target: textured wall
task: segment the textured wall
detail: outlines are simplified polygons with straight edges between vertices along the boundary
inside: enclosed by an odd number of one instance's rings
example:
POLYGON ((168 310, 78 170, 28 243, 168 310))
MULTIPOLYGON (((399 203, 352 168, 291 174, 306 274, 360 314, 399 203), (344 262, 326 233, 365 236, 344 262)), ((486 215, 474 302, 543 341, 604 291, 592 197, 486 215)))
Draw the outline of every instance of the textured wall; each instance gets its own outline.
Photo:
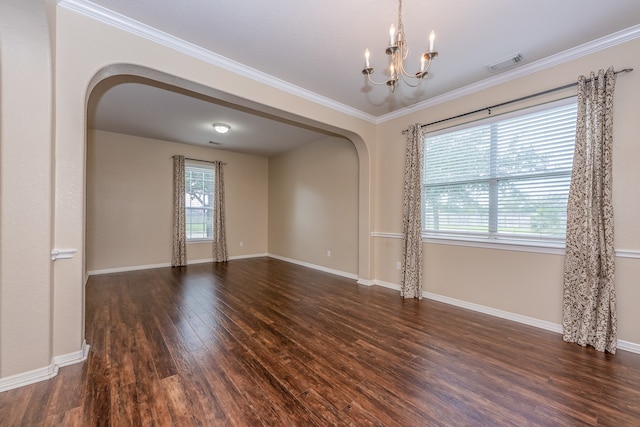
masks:
POLYGON ((310 263, 357 275, 358 271, 358 160, 355 148, 350 141, 340 138, 327 138, 271 158, 269 162, 269 253, 310 263))
POLYGON ((50 322, 52 310, 51 292, 52 184, 52 109, 52 87, 50 37, 45 6, 42 1, 4 0, 0 3, 0 378, 49 365, 51 361, 51 333, 50 322))

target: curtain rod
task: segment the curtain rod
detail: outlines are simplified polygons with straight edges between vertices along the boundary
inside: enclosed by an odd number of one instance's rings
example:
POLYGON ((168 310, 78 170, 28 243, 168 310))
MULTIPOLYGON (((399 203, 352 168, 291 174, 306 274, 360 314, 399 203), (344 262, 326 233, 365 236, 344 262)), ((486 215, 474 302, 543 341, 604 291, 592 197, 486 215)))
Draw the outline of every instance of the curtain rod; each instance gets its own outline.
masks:
MULTIPOLYGON (((543 91, 515 99, 496 104, 465 113, 439 120, 430 123, 419 125, 423 128, 451 120, 474 114, 484 111, 488 111, 490 115, 492 109, 500 107, 532 98, 544 95, 565 89, 573 87, 578 85, 578 82, 574 82, 543 91)), ((616 74, 634 71, 632 67, 613 72, 616 74)), ((403 134, 409 131, 409 128, 402 131, 403 134)), ((589 82, 591 79, 587 79, 589 82)))
MULTIPOLYGON (((212 163, 216 163, 219 161, 214 161, 198 159, 185 157, 185 160, 197 161, 200 162, 212 163)), ((227 165, 227 163, 225 162, 219 162, 223 165, 227 165)), ((171 157, 174 158, 177 156, 175 155, 171 157)))

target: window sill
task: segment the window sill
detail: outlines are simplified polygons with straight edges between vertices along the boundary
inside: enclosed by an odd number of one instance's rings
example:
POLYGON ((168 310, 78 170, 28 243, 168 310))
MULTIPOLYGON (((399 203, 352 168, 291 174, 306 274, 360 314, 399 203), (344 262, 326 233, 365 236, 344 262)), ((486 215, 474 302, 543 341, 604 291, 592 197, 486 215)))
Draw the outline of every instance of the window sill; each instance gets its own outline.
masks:
MULTIPOLYGON (((550 254, 564 255, 565 251, 565 243, 562 241, 555 242, 517 239, 508 239, 504 238, 498 239, 492 239, 467 236, 444 235, 422 234, 422 243, 473 247, 493 249, 550 254)), ((374 237, 400 239, 404 238, 403 233, 372 232, 370 236, 374 237)))
POLYGON ((565 242, 561 241, 555 242, 532 240, 502 238, 498 239, 480 238, 476 238, 468 236, 437 236, 430 234, 423 234, 422 239, 423 243, 451 245, 457 246, 474 247, 501 250, 538 253, 546 254, 565 255, 565 242))
POLYGON ((213 242, 213 239, 190 239, 185 243, 189 244, 198 243, 202 243, 213 242))

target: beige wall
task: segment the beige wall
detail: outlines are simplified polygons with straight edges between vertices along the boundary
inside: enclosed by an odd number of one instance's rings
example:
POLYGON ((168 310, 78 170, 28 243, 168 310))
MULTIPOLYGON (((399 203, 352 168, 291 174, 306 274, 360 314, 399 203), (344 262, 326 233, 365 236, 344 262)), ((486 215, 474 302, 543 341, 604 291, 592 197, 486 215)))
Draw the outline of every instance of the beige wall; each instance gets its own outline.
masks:
POLYGON ((269 253, 356 275, 358 274, 358 161, 356 150, 351 142, 342 138, 326 138, 269 159, 269 253))
MULTIPOLYGON (((171 263, 172 245, 172 188, 172 156, 179 154, 198 159, 224 161, 227 228, 229 254, 233 257, 252 254, 265 254, 267 250, 267 195, 268 167, 266 158, 233 153, 209 148, 93 130, 88 136, 87 157, 87 199, 86 262, 88 271, 104 270, 171 263)), ((192 243, 187 246, 188 261, 211 259, 211 243, 192 243)))
MULTIPOLYGON (((382 201, 376 205, 375 232, 401 233, 402 195, 403 151, 406 143, 401 131, 410 124, 431 122, 575 81, 578 75, 613 65, 617 69, 631 67, 637 70, 618 76, 615 95, 614 128, 614 203, 616 227, 615 247, 619 250, 632 252, 617 258, 617 275, 619 338, 634 343, 640 343, 640 312, 635 307, 640 299, 639 273, 640 265, 640 228, 638 220, 640 209, 640 169, 637 165, 640 154, 640 123, 638 119, 640 86, 640 40, 637 39, 473 94, 449 101, 379 125, 378 130, 375 176, 376 189, 375 200, 382 201)), ((509 251, 425 243, 424 289, 428 292, 557 324, 561 324, 561 308, 563 256, 559 255, 509 251)), ((399 285, 400 275, 394 264, 401 256, 401 240, 385 237, 375 238, 374 274, 377 280, 399 285)), ((529 102, 537 102, 576 94, 573 89, 529 102)), ((524 104, 508 107, 521 108, 524 104)), ((448 122, 447 127, 457 122, 448 122)), ((496 109, 493 114, 501 113, 496 109)))
POLYGON ((51 185, 52 163, 52 73, 50 49, 50 37, 45 6, 41 1, 25 0, 3 0, 0 4, 0 378, 48 365, 51 361, 51 324, 52 306, 51 302, 52 280, 51 268, 52 216, 52 189, 51 185))

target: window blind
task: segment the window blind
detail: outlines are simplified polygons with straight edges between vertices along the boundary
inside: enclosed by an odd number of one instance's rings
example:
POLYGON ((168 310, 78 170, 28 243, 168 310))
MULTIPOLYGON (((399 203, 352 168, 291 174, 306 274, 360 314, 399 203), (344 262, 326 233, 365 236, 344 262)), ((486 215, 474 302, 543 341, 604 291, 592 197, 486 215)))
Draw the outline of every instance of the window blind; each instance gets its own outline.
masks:
POLYGON ((566 207, 572 167, 577 108, 575 98, 568 103, 564 102, 483 120, 472 124, 426 135, 423 164, 423 230, 429 234, 449 234, 493 238, 552 240, 564 240, 566 225, 566 207))

